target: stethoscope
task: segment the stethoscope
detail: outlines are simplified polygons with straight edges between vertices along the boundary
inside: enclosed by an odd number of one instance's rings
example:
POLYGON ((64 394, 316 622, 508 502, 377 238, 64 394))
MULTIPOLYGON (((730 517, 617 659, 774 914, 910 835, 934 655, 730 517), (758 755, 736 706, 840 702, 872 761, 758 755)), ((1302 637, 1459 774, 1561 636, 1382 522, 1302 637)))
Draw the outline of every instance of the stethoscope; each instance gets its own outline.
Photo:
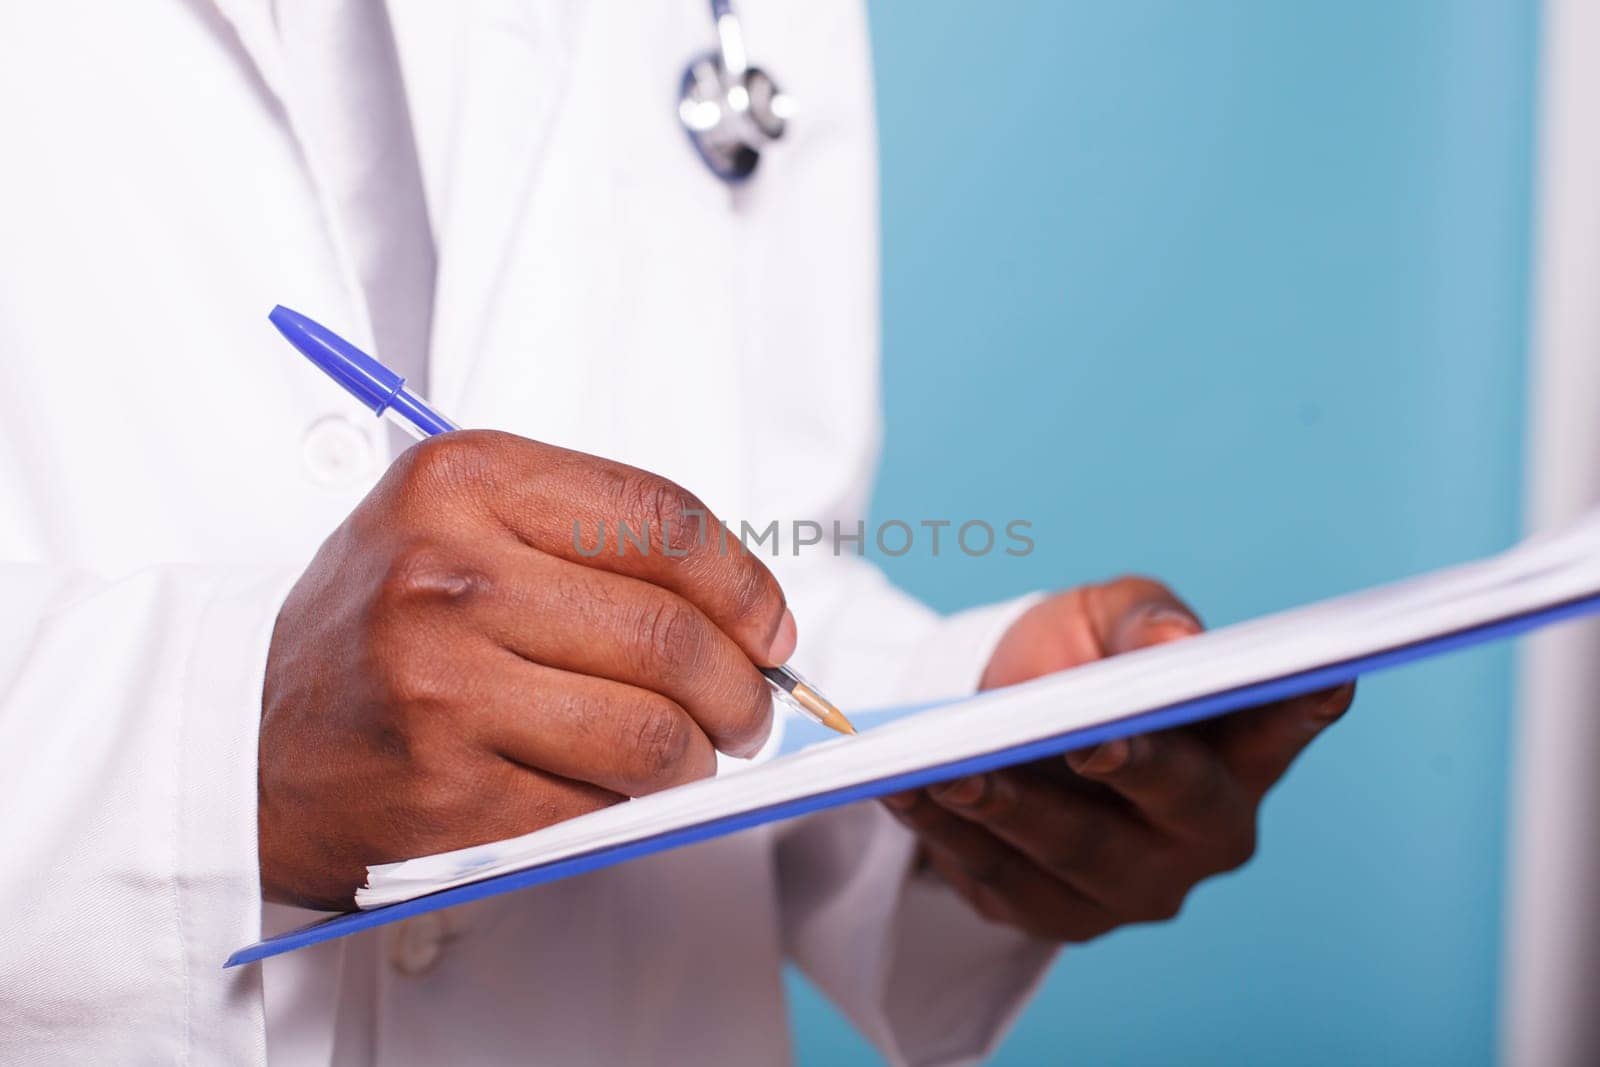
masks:
POLYGON ((718 38, 717 48, 693 58, 682 75, 678 114, 693 146, 712 173, 727 183, 743 182, 755 172, 765 146, 781 138, 794 111, 793 103, 764 70, 749 64, 740 23, 730 0, 709 0, 718 38))

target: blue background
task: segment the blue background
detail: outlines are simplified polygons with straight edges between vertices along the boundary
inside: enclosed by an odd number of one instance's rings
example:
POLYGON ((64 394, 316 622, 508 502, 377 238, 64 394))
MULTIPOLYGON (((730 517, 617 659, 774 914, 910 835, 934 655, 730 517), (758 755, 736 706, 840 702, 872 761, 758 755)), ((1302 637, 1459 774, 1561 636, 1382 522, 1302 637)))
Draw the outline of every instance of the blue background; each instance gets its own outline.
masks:
MULTIPOLYGON (((877 518, 1031 519, 1039 548, 1026 559, 909 556, 884 562, 896 579, 945 610, 1132 570, 1166 577, 1217 624, 1495 550, 1515 538, 1518 522, 1536 11, 1508 0, 1383 0, 1319 5, 1260 0, 1011 0, 1006 4, 873 0, 883 160, 887 435, 877 518)), ((999 1063, 1480 1063, 1494 1058, 1504 874, 1511 658, 1498 648, 1369 679, 1353 714, 1301 761, 1265 808, 1259 856, 1245 870, 1200 888, 1177 923, 1129 930, 1067 953, 1000 1053, 999 1063)), ((801 1064, 873 1062, 873 1053, 801 979, 790 976, 797 1053, 801 1064)))

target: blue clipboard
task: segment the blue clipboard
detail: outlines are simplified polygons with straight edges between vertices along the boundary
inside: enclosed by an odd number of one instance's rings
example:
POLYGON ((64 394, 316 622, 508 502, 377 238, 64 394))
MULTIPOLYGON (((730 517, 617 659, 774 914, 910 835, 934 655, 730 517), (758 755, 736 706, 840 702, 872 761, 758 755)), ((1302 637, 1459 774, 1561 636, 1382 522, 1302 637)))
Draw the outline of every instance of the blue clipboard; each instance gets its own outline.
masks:
MULTIPOLYGON (((1364 675, 1481 644, 1509 638, 1555 623, 1600 612, 1599 594, 1338 663, 1060 734, 1024 745, 790 801, 467 884, 384 907, 337 915, 247 946, 231 955, 224 966, 234 967, 441 909, 606 868, 648 855, 821 810, 1059 754, 1114 739, 1169 728, 1328 688, 1364 675)), ((879 723, 926 709, 925 705, 878 714, 879 723)), ((809 742, 803 730, 794 739, 798 748, 809 742)))

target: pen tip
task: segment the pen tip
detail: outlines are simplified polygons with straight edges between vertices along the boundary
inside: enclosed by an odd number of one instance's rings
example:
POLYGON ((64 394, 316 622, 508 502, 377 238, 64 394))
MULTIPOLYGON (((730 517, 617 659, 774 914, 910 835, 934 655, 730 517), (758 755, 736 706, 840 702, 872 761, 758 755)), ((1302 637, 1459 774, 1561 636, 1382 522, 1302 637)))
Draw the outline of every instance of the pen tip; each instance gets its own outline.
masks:
POLYGON ((829 701, 824 698, 808 685, 801 684, 795 687, 791 695, 816 717, 822 724, 844 735, 853 735, 858 732, 851 722, 829 701))

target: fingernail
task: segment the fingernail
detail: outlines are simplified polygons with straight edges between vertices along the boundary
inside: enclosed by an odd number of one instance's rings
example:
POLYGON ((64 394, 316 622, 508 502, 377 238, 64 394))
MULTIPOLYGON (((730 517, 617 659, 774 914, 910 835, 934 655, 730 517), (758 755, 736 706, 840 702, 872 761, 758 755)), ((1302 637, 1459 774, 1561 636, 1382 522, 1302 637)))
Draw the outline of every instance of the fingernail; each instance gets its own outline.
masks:
POLYGON ((1329 725, 1341 718, 1348 709, 1349 703, 1353 696, 1353 685, 1347 684, 1328 693, 1309 714, 1309 718, 1313 725, 1319 728, 1329 725))
POLYGON ((1101 775, 1115 772, 1127 764, 1131 755, 1131 746, 1127 740, 1118 738, 1101 744, 1079 759, 1074 760, 1075 769, 1082 773, 1092 775, 1101 775))
POLYGON ((1203 629, 1199 621, 1181 609, 1165 603, 1152 603, 1130 612, 1120 626, 1113 644, 1115 648, 1126 649, 1148 646, 1195 635, 1203 629))
POLYGON ((768 658, 771 665, 781 665, 786 663, 793 655, 797 646, 797 626, 792 611, 786 610, 768 653, 768 658))
POLYGON ((1147 629, 1154 631, 1164 631, 1163 637, 1189 636, 1200 632, 1203 628, 1199 621, 1187 612, 1169 605, 1159 604, 1147 608, 1144 613, 1144 624, 1147 629))
POLYGON ((935 787, 939 801, 963 807, 974 805, 982 798, 986 789, 986 775, 975 775, 955 780, 935 787))

